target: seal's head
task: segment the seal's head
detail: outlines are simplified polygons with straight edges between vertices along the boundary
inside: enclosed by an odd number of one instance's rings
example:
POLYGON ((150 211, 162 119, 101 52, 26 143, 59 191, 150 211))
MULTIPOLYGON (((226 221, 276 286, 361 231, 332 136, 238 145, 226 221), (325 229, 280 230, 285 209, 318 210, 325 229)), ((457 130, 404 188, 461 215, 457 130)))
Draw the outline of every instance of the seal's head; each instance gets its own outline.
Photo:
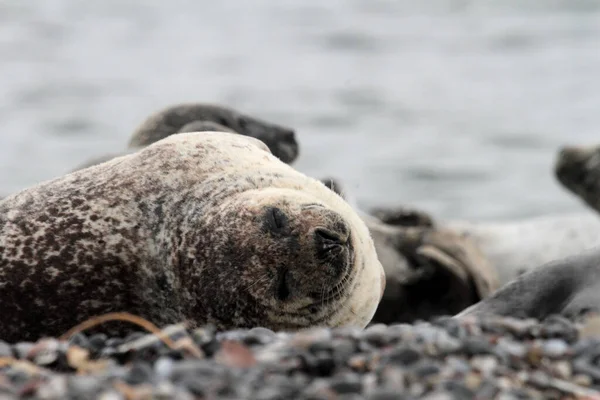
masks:
MULTIPOLYGON (((300 174, 278 161, 263 172, 257 165, 250 176, 228 183, 229 192, 209 206, 203 207, 203 216, 192 236, 201 240, 191 246, 195 249, 201 249, 203 259, 210 260, 210 264, 191 266, 191 270, 201 270, 197 292, 189 295, 192 303, 198 299, 198 311, 189 311, 190 315, 206 315, 206 320, 220 328, 264 326, 276 330, 291 330, 315 326, 352 326, 365 327, 372 319, 385 288, 385 275, 366 225, 345 201, 316 180, 300 174)), ((193 272, 184 272, 188 278, 193 272)))
MULTIPOLYGON (((198 121, 212 122, 242 135, 253 137, 263 141, 273 154, 282 161, 289 164, 297 158, 299 151, 294 129, 243 114, 231 108, 219 105, 195 103, 173 105, 152 115, 143 122, 134 133, 129 143, 129 147, 143 147, 176 133, 198 131, 208 129, 190 129, 189 124, 198 121)), ((214 131, 222 131, 222 129, 210 129, 214 131)))
POLYGON ((595 209, 600 205, 600 146, 565 146, 560 149, 555 165, 555 173, 556 177, 563 186, 575 194, 582 197, 582 199, 595 209))

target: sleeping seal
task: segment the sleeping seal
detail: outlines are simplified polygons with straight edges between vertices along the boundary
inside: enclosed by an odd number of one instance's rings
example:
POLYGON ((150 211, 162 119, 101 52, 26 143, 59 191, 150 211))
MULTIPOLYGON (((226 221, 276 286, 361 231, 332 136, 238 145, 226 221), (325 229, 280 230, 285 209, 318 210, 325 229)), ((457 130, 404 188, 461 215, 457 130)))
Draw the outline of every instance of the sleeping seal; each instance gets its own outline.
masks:
MULTIPOLYGON (((276 330, 318 326, 366 326, 373 316, 385 286, 385 276, 366 225, 343 199, 326 188, 322 183, 298 172, 272 155, 261 140, 224 131, 176 134, 130 154, 51 180, 9 196, 0 202, 0 340, 34 340, 44 335, 57 335, 91 316, 119 310, 136 314, 160 326, 188 319, 192 327, 212 322, 219 329, 262 326, 276 330)), ((120 335, 132 327, 106 325, 106 333, 120 335)))

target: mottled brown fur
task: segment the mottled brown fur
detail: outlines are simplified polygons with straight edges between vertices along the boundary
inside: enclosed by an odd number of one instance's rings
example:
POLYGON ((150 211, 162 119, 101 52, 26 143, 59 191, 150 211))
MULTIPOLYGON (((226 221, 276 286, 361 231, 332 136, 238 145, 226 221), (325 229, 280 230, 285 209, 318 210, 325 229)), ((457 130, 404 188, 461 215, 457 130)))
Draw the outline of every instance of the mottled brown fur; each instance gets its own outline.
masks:
MULTIPOLYGON (((292 329, 315 325, 366 325, 373 315, 384 285, 383 273, 366 226, 348 205, 317 181, 299 173, 270 154, 263 142, 236 134, 204 132, 175 135, 136 152, 27 189, 0 201, 0 340, 32 340, 44 335, 57 335, 89 317, 107 312, 126 311, 139 315, 159 325, 188 320, 194 325, 213 323, 219 328, 264 326, 276 329, 292 329)), ((117 333, 116 325, 106 325, 107 333, 117 333)))

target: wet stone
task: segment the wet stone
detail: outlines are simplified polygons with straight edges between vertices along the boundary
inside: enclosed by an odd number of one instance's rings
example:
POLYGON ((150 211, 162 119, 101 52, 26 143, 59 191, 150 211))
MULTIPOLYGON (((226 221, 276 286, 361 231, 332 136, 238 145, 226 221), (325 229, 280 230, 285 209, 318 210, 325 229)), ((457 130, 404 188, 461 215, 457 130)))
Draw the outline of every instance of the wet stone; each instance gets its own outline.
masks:
POLYGON ((103 348, 106 344, 108 338, 106 334, 100 333, 92 335, 89 339, 89 345, 92 350, 98 351, 103 348))
POLYGON ((353 393, 360 394, 363 389, 363 384, 361 379, 358 375, 348 374, 350 375, 333 377, 330 382, 329 387, 335 392, 339 394, 349 394, 353 393))
POLYGON ((77 346, 82 348, 86 348, 86 349, 90 347, 90 342, 88 338, 85 334, 80 332, 73 335, 69 340, 69 344, 77 346))
POLYGON ((450 393, 453 398, 468 399, 473 398, 474 392, 464 385, 461 381, 451 381, 443 382, 443 386, 446 391, 450 393))
POLYGON ((134 363, 126 379, 129 384, 135 385, 144 383, 148 382, 149 383, 153 381, 154 375, 154 371, 151 365, 145 363, 134 363))
POLYGON ((0 357, 12 357, 14 356, 12 348, 9 344, 3 341, 0 341, 0 357))
POLYGON ((390 363, 405 366, 409 366, 417 362, 421 357, 421 353, 417 350, 413 348, 406 346, 398 346, 387 355, 386 361, 390 363))
POLYGON ((464 340, 463 345, 463 352, 468 355, 472 356, 474 355, 491 354, 495 351, 489 341, 483 338, 469 337, 464 340))
POLYGON ((21 359, 25 359, 31 350, 35 345, 34 343, 28 342, 19 342, 14 345, 13 348, 16 358, 21 359))

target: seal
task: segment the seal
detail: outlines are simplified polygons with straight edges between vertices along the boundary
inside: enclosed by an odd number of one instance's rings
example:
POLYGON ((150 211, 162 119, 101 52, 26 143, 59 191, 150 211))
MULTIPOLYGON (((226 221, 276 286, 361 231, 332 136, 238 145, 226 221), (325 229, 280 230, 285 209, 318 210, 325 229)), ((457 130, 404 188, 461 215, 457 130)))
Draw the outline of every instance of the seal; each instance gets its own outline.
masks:
POLYGON ((290 164, 298 157, 299 149, 293 129, 253 117, 228 107, 220 105, 199 103, 183 103, 167 107, 149 116, 134 132, 129 142, 129 148, 141 148, 181 131, 182 127, 196 121, 209 121, 217 123, 240 134, 257 138, 266 144, 274 155, 285 163, 290 164))
POLYGON ((584 252, 547 263, 524 274, 501 288, 489 297, 457 314, 455 317, 461 318, 490 315, 511 316, 518 318, 534 318, 540 320, 554 314, 559 314, 572 320, 582 320, 591 314, 600 312, 600 249, 592 249, 584 252))
MULTIPOLYGON (((376 208, 367 212, 355 208, 366 224, 374 241, 378 257, 384 268, 386 277, 386 287, 372 322, 390 324, 428 320, 439 315, 452 315, 490 295, 498 286, 497 276, 493 267, 472 240, 447 229, 437 227, 432 217, 427 212, 407 207, 376 208)), ((324 185, 347 200, 350 194, 339 179, 329 176, 321 179, 324 185)))
POLYGON ((501 287, 521 275, 554 260, 559 259, 600 246, 600 217, 590 212, 576 213, 552 214, 512 220, 492 221, 440 220, 438 225, 471 239, 491 263, 496 271, 501 287))
POLYGON ((584 203, 597 212, 600 212, 600 146, 594 145, 586 146, 564 146, 560 148, 554 164, 554 170, 555 176, 562 186, 573 194, 581 199, 584 203))
MULTIPOLYGON (((222 132, 196 132, 176 134, 135 152, 40 184, 10 196, 0 202, 0 340, 33 340, 45 335, 57 335, 91 316, 118 311, 134 313, 160 326, 187 320, 192 327, 210 323, 221 329, 261 326, 276 330, 291 330, 315 326, 366 326, 372 318, 385 287, 385 276, 367 226, 346 202, 315 179, 302 174, 272 155, 265 144, 251 137, 222 132)), ((103 326, 107 334, 124 335, 131 326, 103 326)))
MULTIPOLYGON (((231 129, 212 121, 193 121, 180 128, 176 133, 193 132, 213 131, 214 132, 223 132, 238 133, 231 129)), ((116 157, 134 153, 141 148, 131 147, 129 149, 117 153, 113 153, 93 158, 81 164, 71 171, 72 172, 105 162, 116 157)))

